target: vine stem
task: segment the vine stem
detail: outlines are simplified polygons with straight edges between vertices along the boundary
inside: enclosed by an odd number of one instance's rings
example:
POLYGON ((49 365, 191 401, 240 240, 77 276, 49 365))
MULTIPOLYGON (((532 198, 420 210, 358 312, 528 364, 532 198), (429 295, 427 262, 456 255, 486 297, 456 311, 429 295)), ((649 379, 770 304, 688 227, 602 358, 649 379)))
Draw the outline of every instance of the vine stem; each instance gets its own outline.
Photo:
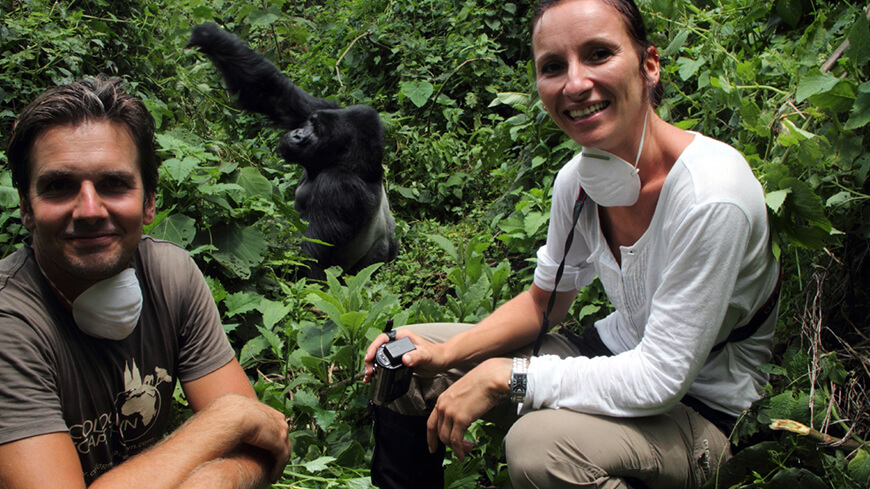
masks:
POLYGON ((771 86, 767 85, 762 85, 757 84, 753 85, 735 85, 734 87, 738 89, 763 89, 773 91, 782 95, 790 95, 790 92, 771 86))
POLYGON ((862 448, 864 444, 851 439, 843 439, 832 436, 809 427, 799 422, 787 419, 773 419, 769 427, 774 430, 788 431, 802 436, 806 436, 815 441, 827 445, 836 446, 844 448, 848 450, 856 450, 862 448))
POLYGON ((335 70, 336 68, 336 74, 340 87, 344 87, 342 80, 341 81, 340 66, 341 62, 345 56, 358 40, 367 35, 371 34, 373 32, 370 30, 359 35, 351 41, 351 42, 342 53, 336 62, 335 70))
MULTIPOLYGON (((461 63, 447 75, 444 80, 441 84, 438 90, 430 100, 435 101, 439 97, 447 83, 456 73, 466 65, 473 62, 480 61, 492 61, 495 59, 492 57, 480 57, 478 58, 473 58, 467 59, 461 63)), ((430 120, 429 115, 431 115, 431 111, 427 111, 427 125, 430 120)))
MULTIPOLYGON (((822 66, 820 70, 823 73, 830 71, 838 60, 843 54, 850 44, 850 40, 845 39, 839 46, 825 62, 822 66)), ((870 20, 870 5, 864 9, 867 16, 868 20, 870 20)))

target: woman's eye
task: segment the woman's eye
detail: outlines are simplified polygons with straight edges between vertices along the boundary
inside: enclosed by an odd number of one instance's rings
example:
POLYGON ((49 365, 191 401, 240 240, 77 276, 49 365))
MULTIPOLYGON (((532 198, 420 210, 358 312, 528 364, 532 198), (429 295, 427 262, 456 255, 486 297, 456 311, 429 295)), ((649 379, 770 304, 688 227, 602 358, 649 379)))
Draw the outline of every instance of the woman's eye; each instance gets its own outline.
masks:
POLYGON ((551 63, 547 63, 541 66, 540 71, 543 74, 551 74, 558 73, 561 69, 561 64, 552 62, 551 63))
POLYGON ((602 49, 597 49, 592 52, 590 56, 590 60, 594 62, 600 62, 605 60, 612 56, 613 52, 609 49, 600 48, 602 49))

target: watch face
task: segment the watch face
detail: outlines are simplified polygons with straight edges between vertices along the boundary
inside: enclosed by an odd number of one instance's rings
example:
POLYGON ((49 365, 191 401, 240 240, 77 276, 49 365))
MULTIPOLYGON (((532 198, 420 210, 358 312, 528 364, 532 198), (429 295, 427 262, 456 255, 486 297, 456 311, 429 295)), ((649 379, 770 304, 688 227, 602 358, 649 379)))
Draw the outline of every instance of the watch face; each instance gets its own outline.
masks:
POLYGON ((514 381, 512 384, 512 392, 517 393, 526 393, 527 380, 526 375, 514 375, 514 381))

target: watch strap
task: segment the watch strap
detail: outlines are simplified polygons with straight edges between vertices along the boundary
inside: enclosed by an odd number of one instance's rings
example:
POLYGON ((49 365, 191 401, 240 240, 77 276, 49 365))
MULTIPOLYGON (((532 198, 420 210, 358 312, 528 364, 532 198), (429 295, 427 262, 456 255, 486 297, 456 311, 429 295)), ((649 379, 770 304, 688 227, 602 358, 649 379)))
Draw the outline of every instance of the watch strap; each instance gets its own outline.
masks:
POLYGON ((510 397, 512 402, 518 404, 522 403, 524 401, 527 390, 527 377, 529 361, 528 359, 520 357, 515 357, 513 360, 510 381, 510 397))

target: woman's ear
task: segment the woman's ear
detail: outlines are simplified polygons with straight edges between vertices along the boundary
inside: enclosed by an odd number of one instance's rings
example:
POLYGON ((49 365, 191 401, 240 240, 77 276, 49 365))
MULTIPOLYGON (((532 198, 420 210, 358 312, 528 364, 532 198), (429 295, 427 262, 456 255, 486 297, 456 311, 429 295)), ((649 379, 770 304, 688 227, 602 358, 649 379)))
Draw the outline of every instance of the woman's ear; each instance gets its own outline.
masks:
POLYGON ((650 87, 655 86, 660 80, 661 73, 660 72, 660 63, 658 49, 652 45, 646 48, 645 57, 642 64, 642 68, 644 71, 644 75, 650 87))

